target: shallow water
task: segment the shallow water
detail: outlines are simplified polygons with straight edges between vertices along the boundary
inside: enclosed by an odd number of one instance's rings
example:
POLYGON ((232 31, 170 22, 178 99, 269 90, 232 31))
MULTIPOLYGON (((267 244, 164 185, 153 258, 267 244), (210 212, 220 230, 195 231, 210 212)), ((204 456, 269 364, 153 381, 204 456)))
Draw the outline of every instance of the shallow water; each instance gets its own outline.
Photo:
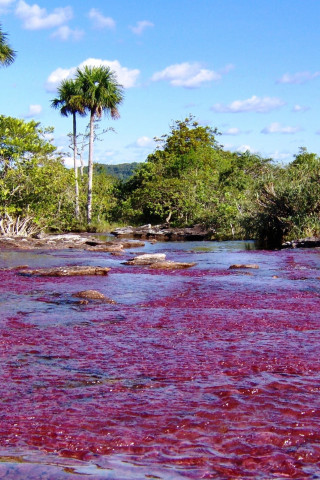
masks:
POLYGON ((122 479, 137 480, 151 478, 170 479, 320 479, 320 289, 320 250, 257 251, 243 242, 150 243, 119 258, 106 253, 76 251, 0 252, 0 268, 28 265, 33 268, 66 265, 96 265, 112 267, 108 277, 85 277, 61 278, 23 277, 15 270, 0 270, 0 369, 1 375, 0 478, 19 480, 44 479, 122 479), (188 270, 158 271, 142 267, 123 265, 123 261, 137 254, 165 252, 170 260, 197 262, 196 266, 188 270), (94 303, 81 306, 72 294, 84 289, 96 289, 116 301, 115 305, 94 303), (256 263, 261 268, 254 270, 228 270, 233 263, 256 263))

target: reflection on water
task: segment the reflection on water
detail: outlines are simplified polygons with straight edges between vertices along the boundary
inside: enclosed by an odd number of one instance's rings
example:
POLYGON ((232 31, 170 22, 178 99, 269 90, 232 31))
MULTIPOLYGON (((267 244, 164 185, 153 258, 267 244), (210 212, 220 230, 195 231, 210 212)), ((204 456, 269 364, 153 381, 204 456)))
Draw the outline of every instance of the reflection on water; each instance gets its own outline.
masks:
POLYGON ((2 406, 0 428, 0 478, 17 480, 103 479, 131 479, 160 478, 164 480, 184 478, 248 479, 317 478, 320 459, 319 411, 320 360, 318 353, 320 338, 319 254, 314 250, 259 251, 247 247, 245 242, 192 242, 147 244, 144 248, 128 250, 121 258, 105 253, 74 250, 39 252, 0 252, 0 269, 24 265, 39 267, 71 264, 111 266, 111 271, 107 277, 24 277, 14 270, 0 270, 0 361, 2 406), (165 252, 169 260, 196 262, 196 266, 188 270, 160 271, 142 267, 124 265, 124 261, 136 254, 165 252), (86 289, 98 290, 118 303, 105 304, 94 301, 82 305, 73 294, 86 289), (259 265, 259 269, 229 270, 233 263, 259 265))

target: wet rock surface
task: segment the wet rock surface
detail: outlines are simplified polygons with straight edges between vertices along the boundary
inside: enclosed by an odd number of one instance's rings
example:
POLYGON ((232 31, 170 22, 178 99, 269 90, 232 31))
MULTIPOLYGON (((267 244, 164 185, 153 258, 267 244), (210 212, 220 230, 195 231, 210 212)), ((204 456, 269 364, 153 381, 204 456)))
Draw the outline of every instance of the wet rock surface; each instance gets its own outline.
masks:
POLYGON ((211 239, 214 233, 214 229, 209 229, 201 225, 195 225, 194 227, 182 228, 173 228, 165 224, 152 226, 150 224, 138 227, 134 227, 130 226, 116 229, 112 232, 116 237, 125 238, 155 239, 165 241, 179 241, 202 240, 211 239))
POLYGON ((165 261, 159 261, 161 262, 156 262, 151 265, 150 268, 155 269, 172 270, 189 268, 194 266, 197 264, 194 262, 185 262, 165 261))
POLYGON ((320 237, 307 237, 307 238, 290 241, 283 244, 282 243, 282 248, 311 248, 320 247, 320 237))
POLYGON ((164 261, 165 261, 166 257, 166 255, 161 253, 157 254, 145 254, 139 255, 131 259, 126 262, 123 262, 127 265, 151 265, 157 262, 164 261))
POLYGON ((123 263, 129 265, 142 265, 149 266, 154 269, 160 269, 171 270, 178 269, 189 268, 197 264, 194 262, 179 262, 166 260, 166 254, 147 254, 139 255, 123 263))
POLYGON ((142 247, 146 244, 142 241, 129 240, 121 241, 119 239, 104 241, 92 235, 63 234, 61 235, 43 235, 39 238, 25 237, 18 237, 0 236, 0 248, 5 249, 32 250, 37 250, 42 249, 49 250, 72 249, 77 249, 102 252, 117 253, 123 253, 124 249, 138 248, 142 247))
POLYGON ((229 269, 259 269, 259 265, 255 264, 234 264, 230 266, 229 269))
POLYGON ((69 267, 68 266, 64 267, 51 268, 33 269, 22 269, 17 272, 21 275, 28 276, 45 276, 52 277, 75 276, 98 275, 104 276, 108 274, 111 269, 106 267, 86 266, 73 266, 69 267))
POLYGON ((117 303, 113 300, 107 297, 102 293, 96 290, 84 290, 73 294, 73 297, 79 298, 87 300, 97 300, 104 303, 114 304, 117 303))

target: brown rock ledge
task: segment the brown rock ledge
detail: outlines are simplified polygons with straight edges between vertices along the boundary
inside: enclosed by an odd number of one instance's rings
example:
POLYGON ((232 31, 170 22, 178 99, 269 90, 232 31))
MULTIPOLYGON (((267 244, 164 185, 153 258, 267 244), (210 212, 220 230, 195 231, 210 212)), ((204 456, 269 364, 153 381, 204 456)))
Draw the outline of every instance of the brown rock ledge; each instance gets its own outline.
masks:
POLYGON ((52 277, 59 276, 74 276, 97 275, 107 275, 111 268, 104 267, 86 266, 68 266, 66 267, 49 268, 37 269, 23 269, 18 272, 20 275, 31 276, 31 275, 38 276, 48 276, 52 277))

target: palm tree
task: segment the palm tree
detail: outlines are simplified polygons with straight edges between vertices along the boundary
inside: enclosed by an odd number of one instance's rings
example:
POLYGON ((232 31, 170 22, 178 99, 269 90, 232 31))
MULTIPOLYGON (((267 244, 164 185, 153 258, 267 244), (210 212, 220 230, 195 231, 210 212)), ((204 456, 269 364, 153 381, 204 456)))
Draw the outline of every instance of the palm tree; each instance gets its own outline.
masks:
POLYGON ((113 120, 119 118, 118 106, 123 101, 123 86, 118 83, 114 72, 108 67, 101 66, 99 67, 90 67, 86 66, 82 69, 78 69, 75 80, 81 92, 82 99, 86 109, 90 114, 89 150, 88 169, 88 185, 87 208, 87 220, 90 225, 92 216, 92 195, 93 173, 93 154, 94 132, 94 124, 96 119, 101 118, 103 112, 108 113, 113 120))
POLYGON ((14 61, 16 54, 16 53, 8 44, 6 40, 7 38, 7 34, 3 32, 1 26, 0 27, 0 64, 3 66, 9 66, 14 61))
POLYGON ((50 105, 54 108, 60 108, 61 115, 66 116, 72 115, 73 119, 73 131, 72 135, 74 168, 75 182, 75 216, 78 220, 80 215, 79 204, 79 190, 78 179, 77 156, 77 131, 76 114, 85 115, 85 109, 76 82, 70 79, 66 79, 61 82, 58 88, 58 97, 52 100, 50 105))

